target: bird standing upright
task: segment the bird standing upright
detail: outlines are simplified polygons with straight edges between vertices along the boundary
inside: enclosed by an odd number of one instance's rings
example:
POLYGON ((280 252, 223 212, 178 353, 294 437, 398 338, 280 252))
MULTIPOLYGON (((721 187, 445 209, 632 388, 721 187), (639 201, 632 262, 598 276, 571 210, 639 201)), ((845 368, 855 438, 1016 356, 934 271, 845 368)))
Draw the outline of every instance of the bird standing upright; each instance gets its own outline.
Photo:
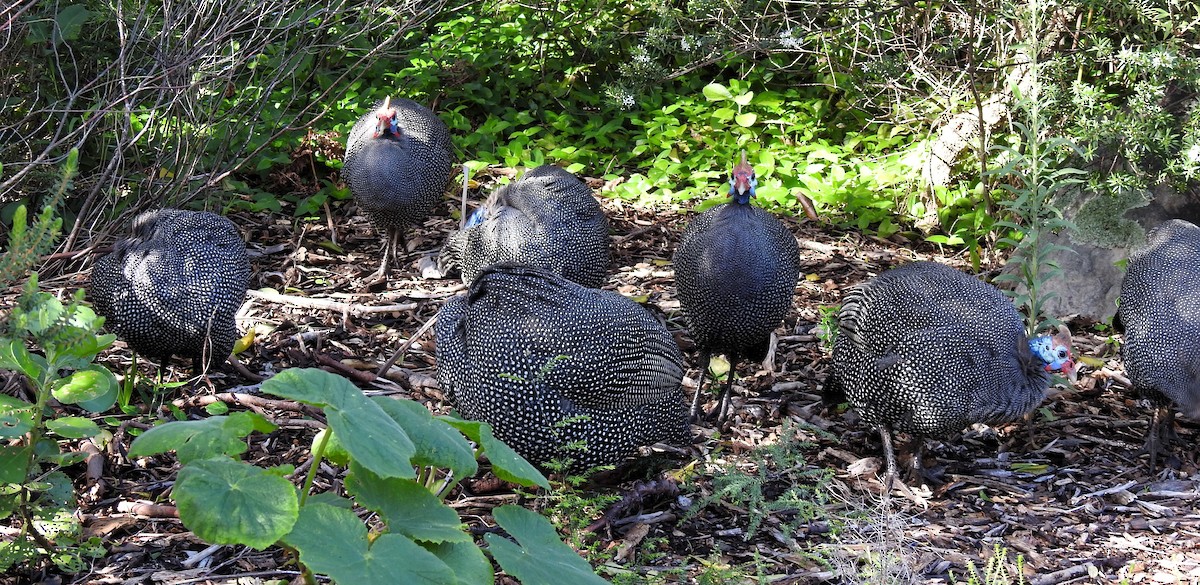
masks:
POLYGON ((386 233, 384 252, 379 270, 372 277, 377 279, 385 277, 391 259, 398 258, 404 242, 403 231, 406 227, 421 222, 438 203, 450 178, 452 163, 452 147, 448 128, 432 111, 410 100, 388 98, 355 124, 348 138, 343 169, 343 176, 358 204, 378 229, 386 233))
POLYGON ((1057 335, 1027 339, 1023 319, 1009 299, 993 286, 953 268, 931 262, 915 262, 885 272, 846 293, 839 314, 839 331, 833 348, 832 390, 841 390, 866 421, 877 425, 885 450, 888 485, 897 477, 891 434, 894 429, 918 435, 912 470, 929 480, 921 460, 924 436, 947 436, 975 423, 996 424, 1017 420, 1041 404, 1051 380, 1049 372, 1059 370, 1073 376, 1069 333, 1062 327, 1057 335))
POLYGON ((236 327, 235 316, 244 299, 251 270, 241 235, 229 219, 212 213, 169 209, 141 213, 135 220, 129 237, 116 243, 112 252, 98 260, 93 269, 89 294, 97 313, 106 318, 106 325, 136 351, 165 361, 173 355, 192 357, 198 371, 227 359, 239 335, 236 327))
POLYGON ((1145 449, 1149 454, 1151 471, 1156 466, 1158 454, 1164 442, 1168 447, 1175 437, 1173 426, 1174 411, 1168 407, 1170 402, 1191 417, 1200 417, 1200 227, 1184 220, 1176 219, 1163 223, 1148 234, 1147 243, 1131 254, 1121 286, 1116 324, 1124 327, 1123 358, 1128 375, 1136 390, 1154 403, 1151 423, 1147 432, 1145 449))
POLYGON ((796 239, 775 215, 749 204, 756 193, 757 178, 743 151, 740 163, 733 169, 729 194, 732 200, 706 211, 692 221, 686 229, 674 257, 678 297, 700 356, 700 382, 692 403, 691 416, 696 418, 700 411, 700 395, 712 354, 726 354, 730 365, 727 384, 720 394, 716 414, 717 420, 723 420, 729 408, 729 395, 738 362, 745 357, 759 362, 766 357, 771 333, 782 321, 791 307, 800 269, 800 255, 796 239))

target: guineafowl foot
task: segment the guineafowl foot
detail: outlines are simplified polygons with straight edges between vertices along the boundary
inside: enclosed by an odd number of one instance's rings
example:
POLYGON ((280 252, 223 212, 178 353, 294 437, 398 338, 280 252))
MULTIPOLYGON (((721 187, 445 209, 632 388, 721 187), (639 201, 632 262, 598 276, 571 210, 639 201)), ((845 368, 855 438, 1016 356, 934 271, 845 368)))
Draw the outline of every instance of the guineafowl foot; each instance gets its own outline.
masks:
POLYGON ((702 410, 700 406, 701 398, 711 356, 709 353, 705 352, 701 354, 699 362, 700 370, 700 377, 693 398, 689 414, 689 421, 693 423, 699 423, 702 419, 702 410))
MULTIPOLYGON (((1164 449, 1169 451, 1179 438, 1174 428, 1174 410, 1166 406, 1156 406, 1153 411, 1144 446, 1142 451, 1149 454, 1149 470, 1151 474, 1156 472, 1158 456, 1164 449)), ((1167 465, 1177 467, 1180 462, 1169 453, 1167 465)))

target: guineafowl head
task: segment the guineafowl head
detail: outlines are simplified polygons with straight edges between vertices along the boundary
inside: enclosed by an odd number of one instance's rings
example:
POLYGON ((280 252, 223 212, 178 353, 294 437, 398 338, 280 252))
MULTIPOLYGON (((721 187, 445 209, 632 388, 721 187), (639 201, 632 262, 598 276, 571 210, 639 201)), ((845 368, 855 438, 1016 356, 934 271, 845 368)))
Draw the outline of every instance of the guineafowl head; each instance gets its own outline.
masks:
POLYGON ((1034 338, 1029 341, 1029 346, 1032 353, 1045 364, 1045 371, 1060 371, 1067 375, 1073 380, 1076 374, 1074 361, 1072 360, 1070 347, 1071 339, 1069 331, 1064 327, 1060 326, 1059 331, 1053 335, 1045 335, 1034 338))
POLYGON ((755 192, 757 181, 753 167, 747 162, 745 151, 741 151, 741 162, 734 167, 730 182, 730 196, 734 198, 737 203, 742 204, 747 204, 750 198, 755 196, 755 192))
POLYGON ((395 108, 390 107, 390 95, 385 101, 382 107, 376 111, 377 122, 373 137, 378 138, 389 135, 399 138, 400 132, 398 125, 398 114, 395 108))

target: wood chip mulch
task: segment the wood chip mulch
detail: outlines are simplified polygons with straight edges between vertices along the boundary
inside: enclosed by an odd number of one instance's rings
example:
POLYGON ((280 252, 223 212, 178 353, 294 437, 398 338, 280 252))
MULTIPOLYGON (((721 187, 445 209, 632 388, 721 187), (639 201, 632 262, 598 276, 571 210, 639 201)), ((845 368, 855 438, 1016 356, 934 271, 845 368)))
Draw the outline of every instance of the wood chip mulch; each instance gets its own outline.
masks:
MULTIPOLYGON (((1022 558, 1029 583, 1200 583, 1200 485, 1192 449, 1177 448, 1166 470, 1151 476, 1140 450, 1150 413, 1125 386, 1120 360, 1105 334, 1074 326, 1076 353, 1097 358, 1105 367, 1084 370, 1074 388, 1059 387, 1027 424, 971 429, 953 441, 930 441, 931 464, 940 466, 947 483, 929 490, 881 497, 879 436, 853 413, 822 403, 822 388, 831 361, 817 325, 846 289, 889 267, 918 259, 934 259, 966 269, 964 256, 945 256, 935 246, 866 236, 823 224, 784 218, 802 243, 803 272, 791 314, 779 330, 773 372, 742 364, 731 417, 720 429, 707 422, 693 427, 695 442, 684 456, 667 452, 666 469, 635 482, 616 474, 606 484, 580 488, 625 498, 608 512, 568 520, 590 530, 573 535, 610 559, 600 575, 632 571, 648 582, 691 583, 717 575, 764 576, 770 583, 942 583, 952 574, 962 583, 968 562, 981 567, 997 543, 1022 558), (718 493, 733 469, 760 478, 763 502, 755 503, 749 492, 718 493), (772 446, 790 453, 786 460, 761 455, 772 446), (808 499, 794 506, 777 504, 798 493, 808 499)), ((350 201, 332 207, 332 221, 298 221, 287 216, 234 212, 231 217, 247 236, 254 266, 251 289, 273 289, 247 298, 238 325, 258 331, 257 341, 239 359, 251 375, 265 377, 289 367, 322 367, 348 377, 366 390, 421 401, 437 414, 451 410, 436 386, 433 335, 417 338, 383 377, 374 374, 447 300, 465 289, 457 279, 427 278, 430 258, 457 222, 445 213, 458 205, 448 199, 445 208, 409 235, 410 257, 380 286, 364 282, 377 265, 381 239, 350 201)), ((191 380, 187 361, 175 360, 166 371, 167 379, 189 383, 150 398, 140 414, 118 416, 113 440, 97 451, 104 466, 89 475, 81 464, 66 471, 77 479, 86 534, 102 537, 109 554, 78 575, 42 573, 0 577, 0 583, 228 583, 295 578, 297 566, 278 547, 259 552, 239 546, 209 546, 181 527, 168 495, 178 465, 171 456, 132 461, 125 456, 133 430, 170 416, 167 403, 198 416, 214 400, 261 412, 281 426, 268 436, 252 435, 246 459, 258 465, 296 464, 296 482, 304 476, 311 437, 321 428, 319 413, 257 393, 257 382, 227 365, 204 380, 191 380)), ((688 355, 692 348, 673 288, 672 252, 690 213, 603 199, 614 232, 614 269, 606 287, 637 299, 665 320, 688 355)), ((515 502, 554 514, 552 498, 525 499, 487 473, 479 475, 448 501, 474 530, 491 527, 490 509, 515 502)), ((43 270, 43 288, 67 294, 87 284, 89 266, 53 269, 43 270)), ((341 492, 343 470, 321 465, 316 488, 341 492)), ((100 360, 121 375, 129 365, 129 352, 120 342, 100 360)), ((1180 417, 1177 425, 1184 445, 1196 445, 1198 422, 1180 417)), ((683 388, 690 398, 698 375, 693 363, 683 388)), ((154 378, 156 368, 144 363, 142 372, 154 378)))

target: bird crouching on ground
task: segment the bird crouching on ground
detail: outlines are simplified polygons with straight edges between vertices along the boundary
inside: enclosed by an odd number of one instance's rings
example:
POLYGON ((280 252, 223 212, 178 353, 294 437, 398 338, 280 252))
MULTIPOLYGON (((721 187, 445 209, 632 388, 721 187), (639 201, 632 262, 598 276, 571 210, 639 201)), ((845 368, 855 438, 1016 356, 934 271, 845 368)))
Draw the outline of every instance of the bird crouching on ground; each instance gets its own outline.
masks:
POLYGON ((437 315, 436 331, 438 379, 448 400, 467 418, 491 424, 495 435, 535 465, 566 461, 569 469, 578 472, 594 466, 617 463, 640 447, 660 442, 685 445, 689 438, 681 384, 683 373, 682 356, 671 334, 647 310, 619 294, 584 287, 545 269, 503 262, 486 267, 471 284, 467 294, 449 300, 437 315))
POLYGON ((1153 403, 1152 419, 1146 437, 1145 449, 1150 455, 1149 464, 1153 473, 1160 450, 1175 441, 1174 410, 1169 407, 1171 403, 1190 417, 1200 418, 1200 227, 1186 221, 1177 219, 1165 222, 1148 234, 1146 244, 1131 253, 1120 291, 1116 325, 1124 328, 1123 358, 1128 376, 1139 393, 1153 403))
POLYGON ((762 361, 766 356, 772 331, 778 326, 790 310, 800 270, 800 254, 796 239, 778 218, 766 211, 751 205, 757 183, 753 167, 747 163, 744 151, 740 163, 733 169, 729 194, 732 200, 707 210, 689 223, 674 256, 676 283, 680 303, 699 353, 700 381, 692 403, 691 417, 698 417, 703 384, 712 354, 726 354, 730 365, 727 383, 718 400, 715 419, 723 420, 729 408, 729 395, 738 363, 743 359, 762 361))
POLYGON ((400 258, 404 243, 403 230, 424 220, 438 203, 451 176, 453 151, 447 126, 432 111, 410 100, 388 98, 355 124, 348 138, 342 175, 359 206, 378 229, 386 234, 383 256, 379 270, 372 277, 376 279, 384 278, 391 260, 400 258))
POLYGON ((130 236, 116 243, 112 252, 98 260, 92 271, 89 295, 98 314, 106 318, 106 326, 139 353, 167 361, 173 355, 192 357, 197 371, 206 370, 228 358, 239 335, 234 318, 244 299, 251 271, 241 234, 229 219, 213 213, 170 209, 142 213, 134 220, 130 236))
POLYGON ((975 423, 998 424, 1018 420, 1041 404, 1051 381, 1050 371, 1060 370, 1073 377, 1069 332, 1063 327, 1056 335, 1027 339, 1022 317, 1008 298, 995 287, 951 267, 929 262, 916 262, 887 271, 846 293, 839 314, 839 332, 834 344, 830 391, 841 391, 867 422, 877 425, 883 443, 887 469, 887 486, 896 478, 896 465, 892 442, 892 430, 915 434, 916 448, 911 469, 922 479, 931 479, 921 461, 925 436, 949 436, 975 423))
POLYGON ((456 266, 460 269, 464 283, 470 284, 485 267, 498 262, 511 262, 546 268, 587 287, 598 288, 604 283, 610 260, 610 250, 607 220, 590 189, 572 173, 553 165, 543 165, 527 172, 518 180, 495 191, 465 224, 463 229, 449 235, 439 258, 439 271, 444 274, 456 266))

